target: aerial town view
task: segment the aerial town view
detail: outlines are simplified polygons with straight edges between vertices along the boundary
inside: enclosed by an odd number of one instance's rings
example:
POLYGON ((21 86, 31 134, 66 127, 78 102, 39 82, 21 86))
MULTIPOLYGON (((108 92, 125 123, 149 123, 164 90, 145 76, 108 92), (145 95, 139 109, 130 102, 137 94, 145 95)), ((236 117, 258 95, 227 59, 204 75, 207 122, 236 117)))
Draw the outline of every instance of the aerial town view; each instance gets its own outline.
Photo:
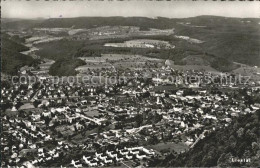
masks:
POLYGON ((183 1, 171 7, 181 12, 177 15, 171 15, 172 11, 164 2, 149 2, 149 4, 158 3, 150 6, 143 2, 124 2, 118 3, 102 2, 54 2, 4 1, 2 5, 1 36, 1 167, 138 167, 260 167, 260 20, 256 13, 260 6, 254 2, 239 2, 233 8, 241 8, 241 15, 228 15, 232 7, 226 8, 226 1, 213 7, 210 2, 199 10, 198 6, 191 3, 190 11, 196 10, 199 14, 188 15, 181 13, 183 1), (87 12, 93 4, 102 15, 87 12), (155 11, 165 8, 165 13, 149 13, 150 8, 155 11), (227 12, 217 14, 213 8, 222 8, 227 12), (139 15, 124 15, 131 10, 139 15), (138 11, 144 3, 146 12, 138 11), (72 6, 80 12, 70 12, 72 6), (107 9, 121 9, 113 13, 107 9), (64 3, 64 7, 56 4, 64 3))

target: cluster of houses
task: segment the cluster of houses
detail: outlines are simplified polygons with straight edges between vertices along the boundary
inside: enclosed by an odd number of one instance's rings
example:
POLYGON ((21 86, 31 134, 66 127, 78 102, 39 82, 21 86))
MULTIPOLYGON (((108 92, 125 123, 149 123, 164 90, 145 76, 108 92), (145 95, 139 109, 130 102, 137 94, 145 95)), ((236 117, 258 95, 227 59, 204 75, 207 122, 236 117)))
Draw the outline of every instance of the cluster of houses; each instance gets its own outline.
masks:
POLYGON ((143 160, 145 157, 146 159, 150 158, 155 155, 155 152, 153 150, 149 150, 141 146, 138 146, 136 147, 129 148, 125 147, 121 149, 110 150, 112 151, 107 150, 102 153, 95 152, 95 154, 90 156, 86 156, 84 155, 78 160, 76 160, 72 159, 70 165, 74 166, 75 167, 83 167, 88 166, 92 167, 103 166, 108 166, 114 163, 127 161, 131 161, 135 164, 134 160, 143 160))
POLYGON ((252 113, 260 108, 260 104, 253 100, 260 92, 259 87, 254 86, 250 87, 234 86, 223 87, 204 85, 190 86, 194 83, 184 83, 175 84, 171 81, 166 81, 164 76, 173 75, 189 76, 189 74, 204 76, 206 72, 189 71, 180 73, 168 68, 152 70, 149 78, 142 78, 143 72, 139 71, 130 72, 129 76, 135 76, 122 83, 116 83, 115 85, 93 86, 69 83, 54 84, 47 80, 39 85, 35 84, 16 84, 2 87, 1 93, 2 97, 1 104, 4 108, 3 115, 3 135, 2 140, 3 166, 21 166, 29 163, 35 166, 72 166, 76 167, 87 166, 110 166, 116 164, 142 164, 146 165, 150 157, 160 157, 161 151, 150 150, 147 146, 154 145, 163 142, 174 142, 183 143, 190 148, 205 136, 205 132, 210 132, 222 127, 228 126, 235 116, 252 113))

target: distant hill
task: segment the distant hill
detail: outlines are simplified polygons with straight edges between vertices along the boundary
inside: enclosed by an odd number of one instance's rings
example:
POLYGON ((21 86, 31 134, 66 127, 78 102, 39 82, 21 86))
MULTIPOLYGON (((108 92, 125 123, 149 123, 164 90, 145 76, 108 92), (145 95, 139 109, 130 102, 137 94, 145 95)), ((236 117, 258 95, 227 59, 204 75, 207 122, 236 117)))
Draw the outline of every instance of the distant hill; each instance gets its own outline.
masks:
POLYGON ((42 20, 20 20, 11 22, 7 22, 3 27, 4 28, 13 28, 22 27, 26 28, 33 27, 40 27, 53 28, 57 27, 64 28, 68 28, 72 27, 77 28, 91 28, 103 26, 135 26, 142 27, 155 28, 162 29, 171 28, 174 26, 174 22, 170 21, 172 20, 168 18, 162 18, 160 17, 156 19, 154 19, 143 17, 80 17, 76 18, 53 18, 42 20))
POLYGON ((159 17, 155 18, 139 17, 123 17, 117 16, 115 17, 87 17, 65 18, 35 19, 31 20, 25 19, 7 19, 3 18, 3 28, 29 28, 38 27, 53 28, 57 27, 62 28, 72 28, 70 27, 79 28, 91 28, 103 26, 132 26, 152 28, 165 29, 172 28, 177 25, 181 23, 190 23, 191 25, 212 27, 221 26, 225 26, 232 25, 241 27, 242 26, 258 26, 254 28, 259 31, 259 26, 260 18, 229 18, 217 16, 201 16, 186 18, 171 18, 159 17))
POLYGON ((187 18, 185 21, 186 24, 178 24, 176 28, 176 34, 181 35, 192 37, 201 40, 205 41, 202 46, 205 51, 216 56, 227 59, 233 62, 233 61, 243 63, 250 65, 255 65, 260 66, 260 19, 250 18, 231 18, 208 16, 199 16, 201 17, 187 18))
MULTIPOLYGON (((56 27, 71 28, 93 28, 103 26, 135 26, 139 27, 143 30, 146 30, 150 28, 165 29, 174 28, 177 35, 182 36, 186 36, 200 40, 205 41, 203 44, 196 44, 188 45, 187 48, 191 47, 200 47, 202 51, 215 56, 220 59, 225 59, 230 62, 237 62, 252 65, 260 66, 260 18, 231 18, 215 16, 196 16, 198 17, 184 18, 167 18, 159 17, 155 19, 143 17, 89 17, 67 18, 58 18, 31 20, 23 20, 5 21, 2 26, 3 29, 14 28, 27 28, 41 27, 52 28, 56 27)), ((230 70, 230 67, 225 69, 230 70)), ((226 64, 222 66, 229 65, 226 64)))

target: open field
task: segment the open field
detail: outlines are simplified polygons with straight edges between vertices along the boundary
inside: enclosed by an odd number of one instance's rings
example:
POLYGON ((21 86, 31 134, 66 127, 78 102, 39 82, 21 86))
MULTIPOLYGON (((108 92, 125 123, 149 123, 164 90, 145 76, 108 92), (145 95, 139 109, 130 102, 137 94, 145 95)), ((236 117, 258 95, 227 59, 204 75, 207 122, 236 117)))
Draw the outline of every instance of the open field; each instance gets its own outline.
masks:
POLYGON ((38 44, 43 43, 49 43, 47 42, 55 41, 63 39, 63 37, 59 37, 45 36, 36 36, 26 39, 26 43, 38 44))
POLYGON ((98 70, 105 69, 109 69, 113 68, 113 65, 109 64, 111 63, 103 62, 87 62, 85 65, 77 67, 75 70, 80 72, 84 72, 90 70, 98 70))
POLYGON ((202 56, 204 55, 191 55, 189 56, 188 56, 182 59, 181 62, 183 62, 183 64, 188 65, 203 65, 210 66, 210 61, 206 58, 202 56))
POLYGON ((89 111, 84 112, 86 116, 91 117, 99 116, 101 113, 97 110, 93 110, 89 109, 89 111))
POLYGON ((162 142, 155 145, 152 145, 146 146, 149 150, 149 148, 152 149, 153 149, 160 152, 164 151, 168 151, 170 152, 174 151, 178 153, 181 153, 179 152, 184 151, 188 149, 188 146, 181 142, 179 143, 170 142, 164 143, 162 142))
POLYGON ((126 61, 126 62, 131 61, 136 61, 134 60, 143 61, 157 61, 159 62, 163 60, 158 58, 153 58, 147 57, 140 55, 122 54, 102 54, 102 57, 100 57, 106 59, 104 60, 113 61, 123 61, 121 62, 126 61))
POLYGON ((122 47, 139 48, 148 48, 165 49, 170 49, 175 48, 175 46, 170 44, 166 41, 157 40, 145 39, 139 39, 135 40, 126 41, 123 43, 107 43, 103 46, 112 47, 122 47))
MULTIPOLYGON (((100 57, 81 57, 78 59, 84 60, 87 64, 76 68, 77 71, 81 72, 85 72, 89 70, 108 69, 114 68, 125 69, 129 68, 130 69, 141 68, 146 69, 153 68, 157 68, 165 65, 165 59, 152 58, 144 56, 139 55, 121 54, 102 54, 102 56, 100 57)), ((189 70, 197 70, 213 72, 219 72, 219 71, 211 67, 209 64, 206 60, 202 60, 199 56, 189 56, 182 60, 187 62, 183 65, 174 65, 174 61, 170 65, 170 67, 176 70, 184 71, 189 70)))
POLYGON ((83 73, 89 70, 107 69, 116 68, 125 69, 130 68, 128 69, 139 68, 151 68, 154 67, 155 69, 157 64, 163 65, 165 61, 164 59, 151 58, 139 55, 121 54, 100 54, 103 56, 99 57, 80 57, 78 58, 86 62, 86 65, 81 66, 76 68, 76 70, 82 73, 83 73))
POLYGON ((179 36, 175 35, 174 37, 182 39, 187 41, 191 43, 203 43, 205 42, 197 39, 191 38, 187 36, 179 36))

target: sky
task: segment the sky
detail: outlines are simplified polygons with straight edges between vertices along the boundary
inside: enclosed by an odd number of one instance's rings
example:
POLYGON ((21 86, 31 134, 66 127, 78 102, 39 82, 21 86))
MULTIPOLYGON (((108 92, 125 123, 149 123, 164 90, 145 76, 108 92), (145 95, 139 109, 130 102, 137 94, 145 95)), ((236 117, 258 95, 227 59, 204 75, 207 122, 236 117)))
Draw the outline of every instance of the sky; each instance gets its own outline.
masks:
POLYGON ((247 1, 243 2, 236 1, 234 2, 228 1, 224 2, 218 1, 157 1, 143 1, 139 0, 123 1, 93 1, 95 0, 89 1, 80 0, 74 1, 24 1, 26 0, 19 1, 15 0, 11 1, 1 1, 1 12, 2 18, 57 18, 61 17, 66 18, 72 17, 93 16, 122 16, 126 17, 131 16, 158 17, 179 18, 193 17, 201 15, 212 15, 229 17, 252 18, 260 18, 260 3, 256 1, 252 2, 247 1))

